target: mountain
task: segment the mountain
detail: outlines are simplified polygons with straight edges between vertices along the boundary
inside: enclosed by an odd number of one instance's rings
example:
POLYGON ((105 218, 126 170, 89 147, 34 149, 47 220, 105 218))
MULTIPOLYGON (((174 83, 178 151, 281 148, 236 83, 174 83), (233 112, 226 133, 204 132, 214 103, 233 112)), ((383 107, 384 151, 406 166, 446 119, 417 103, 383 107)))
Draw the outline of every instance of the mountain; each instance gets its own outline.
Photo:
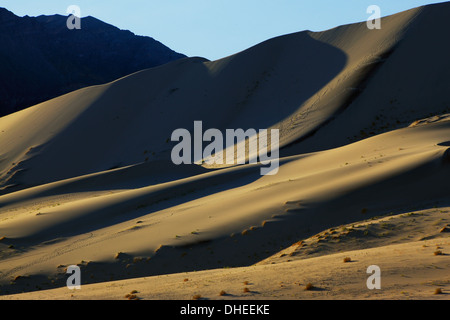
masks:
MULTIPOLYGON (((380 30, 369 30, 365 21, 320 32, 304 31, 277 37, 215 62, 196 57, 177 60, 154 68, 142 70, 105 84, 83 88, 0 118, 0 294, 66 286, 66 267, 77 264, 83 273, 83 285, 97 283, 97 289, 79 294, 124 298, 125 293, 117 280, 145 277, 127 283, 145 297, 173 297, 185 299, 197 294, 213 299, 222 290, 230 293, 229 298, 316 298, 339 297, 350 284, 353 298, 404 297, 401 292, 428 298, 432 283, 448 284, 450 203, 448 184, 450 177, 450 45, 448 41, 450 8, 449 2, 411 9, 382 19, 380 30), (173 131, 181 128, 193 132, 194 121, 202 121, 204 129, 280 129, 280 153, 278 174, 261 176, 261 164, 227 165, 175 165, 171 158, 173 131), (367 267, 371 265, 383 267, 383 291, 367 291, 367 267), (318 290, 298 290, 311 282, 318 290), (444 254, 432 254, 437 245, 444 254), (356 260, 350 263, 342 262, 346 256, 356 260), (155 276, 180 273, 163 279, 155 276), (242 282, 250 283, 245 293, 242 282), (199 275, 191 271, 209 270, 199 275)), ((79 295, 63 288, 58 292, 68 298, 79 295)))
POLYGON ((66 25, 67 17, 59 15, 32 17, 19 17, 4 8, 0 8, 0 88, 0 116, 5 115, 83 87, 94 85, 103 84, 140 70, 157 66, 185 57, 184 55, 177 53, 150 37, 138 36, 129 31, 122 30, 92 17, 81 18, 81 30, 69 30, 66 25))

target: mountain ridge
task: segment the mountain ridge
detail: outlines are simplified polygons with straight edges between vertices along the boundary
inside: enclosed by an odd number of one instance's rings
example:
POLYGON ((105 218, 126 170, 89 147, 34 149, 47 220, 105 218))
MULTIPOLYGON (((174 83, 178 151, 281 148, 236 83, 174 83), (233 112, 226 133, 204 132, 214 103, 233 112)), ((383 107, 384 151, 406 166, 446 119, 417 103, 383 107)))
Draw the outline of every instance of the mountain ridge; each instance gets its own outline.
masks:
POLYGON ((0 117, 83 87, 103 84, 143 69, 152 68, 187 56, 177 53, 151 37, 139 36, 127 30, 123 30, 93 17, 81 18, 81 30, 68 30, 66 24, 67 17, 60 15, 43 15, 36 17, 19 17, 5 8, 1 8, 0 15, 0 38, 2 45, 0 52, 0 117))

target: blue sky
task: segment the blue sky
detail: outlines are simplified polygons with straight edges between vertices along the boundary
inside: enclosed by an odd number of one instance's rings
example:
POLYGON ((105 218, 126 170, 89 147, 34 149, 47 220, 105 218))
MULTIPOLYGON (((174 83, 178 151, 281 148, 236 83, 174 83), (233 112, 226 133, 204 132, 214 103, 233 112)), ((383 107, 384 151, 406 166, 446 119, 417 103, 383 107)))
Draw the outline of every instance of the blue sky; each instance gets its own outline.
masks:
POLYGON ((369 16, 366 12, 367 7, 374 4, 380 6, 382 17, 419 6, 443 1, 409 0, 315 0, 311 1, 301 0, 129 0, 125 1, 103 0, 0 0, 0 5, 20 16, 27 15, 31 16, 57 14, 66 15, 66 10, 69 5, 79 5, 82 17, 90 15, 120 28, 129 30, 139 35, 151 36, 173 49, 189 56, 201 56, 213 60, 233 54, 270 38, 289 33, 305 30, 319 31, 329 29, 339 25, 362 21, 366 21, 369 16))

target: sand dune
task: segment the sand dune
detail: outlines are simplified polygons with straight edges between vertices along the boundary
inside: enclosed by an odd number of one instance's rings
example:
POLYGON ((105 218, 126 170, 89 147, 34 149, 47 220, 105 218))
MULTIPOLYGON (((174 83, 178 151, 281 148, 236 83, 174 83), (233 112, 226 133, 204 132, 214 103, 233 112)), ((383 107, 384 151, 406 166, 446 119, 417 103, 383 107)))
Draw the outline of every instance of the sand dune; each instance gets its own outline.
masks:
POLYGON ((130 292, 135 292, 136 299, 157 300, 192 300, 195 295, 207 300, 328 300, 366 299, 371 300, 389 299, 404 300, 416 299, 425 300, 448 300, 447 294, 435 295, 436 289, 448 288, 450 280, 448 276, 449 258, 433 255, 436 245, 448 247, 449 242, 441 239, 437 241, 415 242, 385 246, 377 248, 338 253, 304 260, 265 265, 227 269, 219 269, 196 272, 149 277, 87 285, 78 291, 71 291, 63 288, 13 295, 1 296, 6 300, 26 299, 39 300, 84 300, 88 299, 103 300, 126 300, 130 292), (382 270, 381 290, 369 291, 365 285, 369 275, 366 273, 367 265, 378 264, 382 270), (344 263, 343 260, 350 255, 352 262, 344 263), (313 290, 304 290, 308 284, 313 284, 313 290), (248 288, 248 292, 244 292, 244 288, 248 288))
MULTIPOLYGON (((449 46, 435 30, 445 33, 450 4, 446 3, 411 10, 382 19, 382 30, 367 30, 365 23, 353 24, 322 32, 305 31, 272 39, 229 57, 216 61, 188 58, 159 67, 138 72, 105 85, 79 90, 0 119, 0 295, 66 286, 66 266, 77 264, 82 268, 84 289, 75 298, 122 298, 124 293, 113 289, 120 283, 108 281, 136 278, 123 284, 127 289, 141 283, 142 298, 190 298, 195 290, 179 282, 186 272, 213 269, 199 274, 188 274, 202 283, 208 279, 221 278, 204 294, 210 296, 226 283, 234 293, 238 286, 228 281, 231 274, 239 279, 251 274, 257 283, 270 279, 252 298, 305 298, 305 292, 273 290, 277 275, 304 268, 302 279, 285 278, 291 286, 302 284, 308 277, 328 289, 311 293, 314 298, 335 298, 361 297, 365 282, 354 282, 337 290, 339 280, 322 280, 330 265, 342 281, 367 264, 383 263, 390 272, 386 280, 387 290, 375 296, 365 292, 365 298, 403 298, 395 284, 401 268, 419 278, 402 282, 413 298, 429 296, 423 291, 423 282, 444 281, 439 284, 447 289, 450 280, 444 271, 429 270, 425 265, 435 263, 441 268, 448 268, 448 256, 436 257, 420 246, 426 244, 448 246, 448 234, 439 232, 449 223, 448 211, 429 213, 430 207, 447 208, 450 202, 447 185, 450 175, 450 124, 448 120, 449 46), (260 164, 210 168, 193 165, 176 166, 170 161, 171 133, 178 128, 192 129, 194 120, 202 120, 205 128, 280 128, 281 155, 279 173, 273 176, 260 176, 260 164), (372 233, 347 241, 332 237, 330 229, 371 224, 372 233), (420 210, 427 213, 423 222, 414 227, 404 226, 400 215, 420 210), (360 262, 336 268, 333 261, 350 251, 360 262), (369 219, 386 215, 393 227, 384 234, 381 218, 369 219), (171 293, 164 293, 163 280, 177 288, 171 293), (301 241, 308 245, 306 252, 297 244, 301 241), (171 273, 166 279, 156 276, 171 273)), ((66 288, 20 296, 0 296, 4 298, 71 298, 66 288)), ((235 293, 231 298, 249 298, 235 293)))
POLYGON ((192 129, 194 120, 202 120, 205 128, 280 128, 280 146, 295 142, 295 147, 282 151, 285 156, 341 146, 368 136, 408 125, 414 121, 431 115, 448 113, 450 106, 446 97, 449 47, 442 42, 433 30, 448 30, 445 18, 439 19, 449 5, 443 4, 412 10, 384 18, 382 30, 368 30, 365 23, 354 24, 318 33, 305 31, 272 39, 235 55, 213 62, 198 58, 183 59, 161 67, 145 70, 105 85, 83 89, 0 119, 1 134, 0 147, 2 151, 0 166, 1 187, 8 192, 46 183, 157 159, 165 159, 172 146, 166 142, 176 128, 192 129), (429 70, 440 70, 439 80, 428 81, 429 70))

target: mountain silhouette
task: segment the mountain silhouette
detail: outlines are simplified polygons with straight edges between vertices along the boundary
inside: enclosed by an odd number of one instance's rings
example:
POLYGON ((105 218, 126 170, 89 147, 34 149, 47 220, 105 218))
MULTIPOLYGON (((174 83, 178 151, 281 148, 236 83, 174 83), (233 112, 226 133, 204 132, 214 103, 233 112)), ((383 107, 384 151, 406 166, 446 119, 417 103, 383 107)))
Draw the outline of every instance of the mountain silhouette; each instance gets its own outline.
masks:
POLYGON ((83 87, 106 83, 140 70, 157 66, 185 57, 150 37, 138 36, 129 31, 119 29, 90 16, 81 19, 81 29, 68 30, 66 22, 69 17, 58 15, 31 17, 27 16, 19 17, 4 8, 0 8, 0 78, 0 117, 83 87))

